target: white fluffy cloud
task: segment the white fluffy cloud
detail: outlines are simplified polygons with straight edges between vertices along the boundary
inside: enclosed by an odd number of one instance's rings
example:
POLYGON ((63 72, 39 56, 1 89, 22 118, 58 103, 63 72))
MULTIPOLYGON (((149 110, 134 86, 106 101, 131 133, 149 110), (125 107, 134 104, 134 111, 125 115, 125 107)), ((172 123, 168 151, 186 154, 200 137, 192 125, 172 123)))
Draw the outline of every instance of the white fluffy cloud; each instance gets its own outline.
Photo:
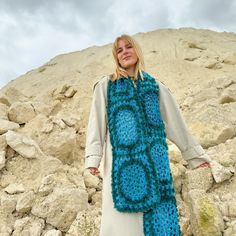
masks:
POLYGON ((51 58, 59 54, 82 49, 90 46, 106 44, 113 41, 116 36, 122 33, 134 34, 140 32, 145 32, 162 28, 172 28, 187 27, 206 28, 221 31, 231 31, 236 32, 236 26, 234 22, 236 18, 236 4, 234 0, 198 0, 197 2, 193 0, 168 0, 164 1, 158 0, 133 0, 129 1, 123 0, 104 0, 94 1, 70 0, 66 1, 60 0, 43 0, 39 1, 27 0, 13 1, 15 0, 0 0, 0 88, 9 81, 26 72, 41 65, 46 62, 51 58))

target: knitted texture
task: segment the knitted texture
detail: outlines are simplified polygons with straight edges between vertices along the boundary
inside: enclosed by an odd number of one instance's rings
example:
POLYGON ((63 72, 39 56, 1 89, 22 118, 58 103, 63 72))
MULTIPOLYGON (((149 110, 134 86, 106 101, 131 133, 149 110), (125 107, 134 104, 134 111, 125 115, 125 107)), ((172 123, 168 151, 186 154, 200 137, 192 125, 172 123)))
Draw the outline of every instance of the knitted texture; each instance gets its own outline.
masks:
POLYGON ((172 177, 169 164, 168 153, 168 147, 166 141, 166 136, 164 123, 161 116, 159 105, 159 87, 154 78, 147 73, 143 71, 144 81, 138 76, 136 89, 130 77, 126 78, 122 77, 115 81, 109 80, 108 85, 107 105, 108 123, 110 134, 110 139, 112 146, 112 194, 114 206, 118 211, 125 212, 144 212, 143 221, 144 232, 145 236, 158 236, 156 235, 176 236, 180 235, 178 220, 178 214, 172 177))

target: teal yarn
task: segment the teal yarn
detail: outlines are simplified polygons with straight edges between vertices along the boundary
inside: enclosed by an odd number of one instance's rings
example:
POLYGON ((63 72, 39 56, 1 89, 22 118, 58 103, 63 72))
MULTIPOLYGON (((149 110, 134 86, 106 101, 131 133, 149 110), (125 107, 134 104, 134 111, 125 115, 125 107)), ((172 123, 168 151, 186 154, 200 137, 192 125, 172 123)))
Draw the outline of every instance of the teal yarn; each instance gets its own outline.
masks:
POLYGON ((159 104, 159 86, 154 78, 147 73, 143 71, 144 81, 139 75, 135 87, 130 77, 122 77, 115 81, 108 80, 107 97, 107 108, 108 124, 112 149, 112 195, 114 206, 119 212, 144 212, 143 217, 143 231, 145 236, 179 236, 180 232, 177 207, 172 177, 169 164, 165 127, 160 111, 159 104))

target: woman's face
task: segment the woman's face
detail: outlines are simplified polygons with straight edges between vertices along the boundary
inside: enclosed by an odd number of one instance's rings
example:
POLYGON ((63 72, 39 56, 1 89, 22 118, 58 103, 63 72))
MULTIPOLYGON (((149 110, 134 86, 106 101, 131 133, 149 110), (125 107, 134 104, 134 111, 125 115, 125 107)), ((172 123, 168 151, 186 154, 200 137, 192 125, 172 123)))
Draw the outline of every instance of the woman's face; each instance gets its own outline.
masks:
POLYGON ((129 69, 134 68, 135 64, 137 63, 138 59, 137 55, 134 49, 131 44, 128 41, 121 39, 118 41, 117 56, 117 57, 121 67, 125 69, 129 69))

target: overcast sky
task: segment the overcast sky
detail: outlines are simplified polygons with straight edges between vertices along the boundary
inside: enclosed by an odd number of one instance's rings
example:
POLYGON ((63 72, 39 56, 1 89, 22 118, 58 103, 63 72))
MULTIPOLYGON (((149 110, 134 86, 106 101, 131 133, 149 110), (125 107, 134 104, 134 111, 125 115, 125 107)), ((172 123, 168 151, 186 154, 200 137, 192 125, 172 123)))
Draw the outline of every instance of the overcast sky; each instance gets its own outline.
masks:
POLYGON ((236 0, 145 0, 76 0, 0 0, 0 88, 10 81, 32 69, 39 67, 58 54, 76 51, 95 45, 102 45, 112 42, 119 34, 126 33, 132 35, 139 32, 145 32, 163 28, 172 28, 189 27, 209 29, 219 31, 236 32, 236 0))

